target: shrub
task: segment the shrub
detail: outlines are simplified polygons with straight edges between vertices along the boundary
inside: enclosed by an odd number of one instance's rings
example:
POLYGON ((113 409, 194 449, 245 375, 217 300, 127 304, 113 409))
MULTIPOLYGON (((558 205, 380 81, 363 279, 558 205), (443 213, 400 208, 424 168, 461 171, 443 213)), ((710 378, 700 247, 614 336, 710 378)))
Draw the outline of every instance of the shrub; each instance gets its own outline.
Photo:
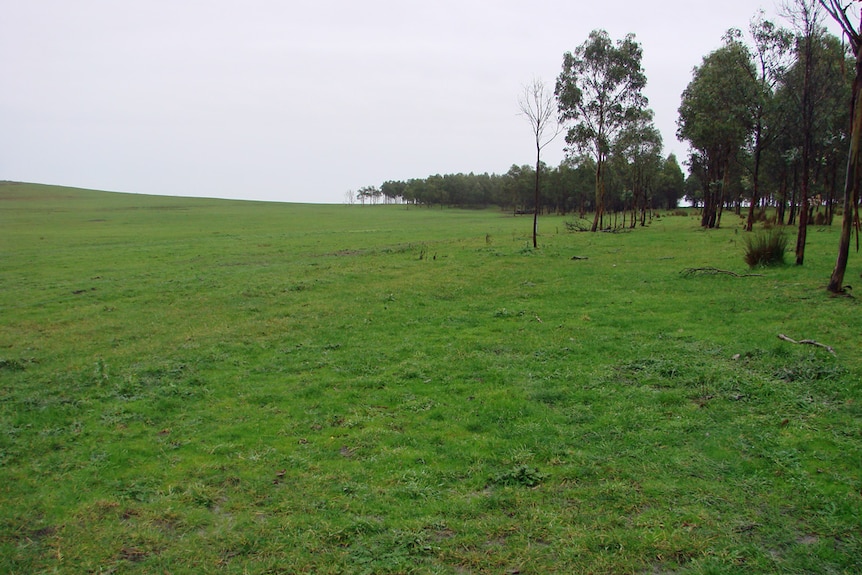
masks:
POLYGON ((490 478, 490 483, 498 485, 511 485, 529 487, 536 487, 549 476, 541 472, 536 468, 532 468, 525 465, 521 465, 510 470, 498 474, 490 478))
POLYGON ((572 232, 585 232, 591 230, 591 223, 589 220, 582 218, 578 218, 571 221, 566 221, 565 224, 567 231, 572 232))
POLYGON ((745 238, 745 249, 744 258, 746 262, 750 267, 779 265, 784 263, 784 255, 787 249, 788 239, 783 230, 777 229, 768 229, 745 238))

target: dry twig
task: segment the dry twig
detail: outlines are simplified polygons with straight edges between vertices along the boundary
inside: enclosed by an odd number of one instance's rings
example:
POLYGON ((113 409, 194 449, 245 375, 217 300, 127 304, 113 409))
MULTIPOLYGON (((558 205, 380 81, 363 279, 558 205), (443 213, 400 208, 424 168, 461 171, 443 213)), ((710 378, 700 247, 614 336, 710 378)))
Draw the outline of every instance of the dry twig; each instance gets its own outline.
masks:
POLYGON ((783 334, 778 334, 778 338, 785 341, 796 344, 805 344, 812 345, 823 348, 833 355, 838 356, 832 347, 818 342, 814 340, 807 339, 796 341, 783 334))
POLYGON ((719 269, 714 267, 704 267, 700 268, 687 268, 680 273, 685 277, 690 277, 694 275, 712 275, 723 274, 735 277, 763 277, 763 274, 738 274, 732 271, 719 269))

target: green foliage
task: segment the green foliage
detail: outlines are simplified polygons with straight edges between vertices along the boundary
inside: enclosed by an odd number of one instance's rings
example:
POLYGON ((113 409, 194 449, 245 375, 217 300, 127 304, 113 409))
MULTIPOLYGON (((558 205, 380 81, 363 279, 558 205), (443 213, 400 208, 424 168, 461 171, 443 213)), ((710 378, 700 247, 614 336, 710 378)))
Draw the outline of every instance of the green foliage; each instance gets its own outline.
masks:
POLYGON ((788 245, 788 238, 782 229, 774 228, 744 236, 744 261, 752 268, 763 266, 783 265, 785 261, 785 255, 788 245))
POLYGON ((589 231, 591 225, 590 221, 583 218, 576 217, 571 220, 565 221, 565 226, 568 232, 582 232, 589 231))
POLYGON ((556 91, 562 121, 575 121, 565 140, 583 153, 597 154, 601 159, 609 153, 617 134, 625 125, 630 115, 646 107, 646 100, 642 93, 647 81, 641 67, 642 49, 632 33, 614 44, 605 30, 593 30, 583 45, 564 55, 563 68, 557 80, 556 91))
POLYGON ((535 487, 542 483, 549 475, 542 473, 536 468, 525 465, 520 465, 504 472, 496 474, 490 478, 490 483, 497 485, 512 485, 528 487, 535 487))
MULTIPOLYGON (((605 163, 624 129, 637 117, 645 117, 647 100, 642 92, 646 84, 646 77, 642 68, 642 49, 632 33, 614 44, 605 30, 593 30, 586 41, 572 52, 564 53, 562 70, 557 79, 555 91, 562 123, 572 122, 566 135, 566 142, 579 153, 592 155, 596 163, 595 206, 596 216, 590 231, 597 231, 605 206, 605 163)), ((650 126, 651 140, 655 139, 657 132, 650 126)))
MULTIPOLYGON (((631 234, 547 234, 527 258, 521 251, 529 238, 522 219, 496 210, 405 210, 403 206, 308 206, 112 194, 42 186, 0 185, 0 351, 0 573, 527 573, 860 572, 862 361, 855 299, 826 297, 822 285, 834 262, 835 232, 812 234, 806 267, 766 268, 760 277, 700 276, 680 279, 680 268, 739 265, 739 237, 733 229, 701 230, 691 218, 663 218, 631 234), (777 340, 777 333, 828 343, 837 353, 777 340)), ((562 217, 547 216, 547 229, 564 228, 562 217)))
POLYGON ((725 40, 725 45, 704 57, 701 65, 695 69, 693 78, 683 93, 679 111, 677 137, 688 141, 693 149, 692 162, 692 173, 697 172, 702 185, 701 189, 704 208, 702 222, 703 227, 712 228, 718 226, 719 206, 727 199, 723 187, 731 161, 736 155, 749 135, 754 119, 752 115, 753 104, 758 98, 758 89, 756 72, 747 48, 737 37, 729 33, 725 40))

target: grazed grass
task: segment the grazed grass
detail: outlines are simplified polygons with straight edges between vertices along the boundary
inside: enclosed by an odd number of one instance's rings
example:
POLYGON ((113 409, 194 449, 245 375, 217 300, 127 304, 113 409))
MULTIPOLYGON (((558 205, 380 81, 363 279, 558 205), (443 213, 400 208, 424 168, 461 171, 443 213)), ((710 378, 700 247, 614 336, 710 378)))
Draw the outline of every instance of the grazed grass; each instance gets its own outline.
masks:
POLYGON ((861 570, 862 452, 860 397, 860 323, 855 299, 829 298, 822 288, 831 268, 837 231, 811 232, 805 267, 769 268, 762 277, 680 277, 686 267, 744 268, 742 234, 732 228, 703 232, 694 218, 666 217, 630 234, 567 234, 563 218, 542 218, 541 249, 529 247, 530 221, 491 211, 284 205, 137 196, 9 184, 0 186, 0 465, 0 570, 5 572, 446 573, 690 573, 857 572, 861 570), (777 340, 778 332, 828 343, 839 355, 777 340))

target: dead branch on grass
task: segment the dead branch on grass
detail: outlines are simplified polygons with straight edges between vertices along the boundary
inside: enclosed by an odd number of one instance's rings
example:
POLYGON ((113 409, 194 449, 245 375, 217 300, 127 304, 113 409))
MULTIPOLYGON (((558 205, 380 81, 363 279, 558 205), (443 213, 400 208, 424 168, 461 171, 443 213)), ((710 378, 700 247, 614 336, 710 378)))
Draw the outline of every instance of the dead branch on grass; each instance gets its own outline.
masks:
POLYGON ((720 274, 729 275, 735 277, 763 277, 763 274, 739 274, 732 271, 719 269, 714 267, 703 267, 699 268, 688 268, 679 273, 685 277, 691 277, 697 275, 716 275, 720 274))
POLYGON ((783 334, 778 334, 778 338, 785 341, 795 344, 805 344, 812 345, 823 348, 833 355, 838 356, 832 347, 818 342, 814 340, 806 339, 797 341, 783 334))

